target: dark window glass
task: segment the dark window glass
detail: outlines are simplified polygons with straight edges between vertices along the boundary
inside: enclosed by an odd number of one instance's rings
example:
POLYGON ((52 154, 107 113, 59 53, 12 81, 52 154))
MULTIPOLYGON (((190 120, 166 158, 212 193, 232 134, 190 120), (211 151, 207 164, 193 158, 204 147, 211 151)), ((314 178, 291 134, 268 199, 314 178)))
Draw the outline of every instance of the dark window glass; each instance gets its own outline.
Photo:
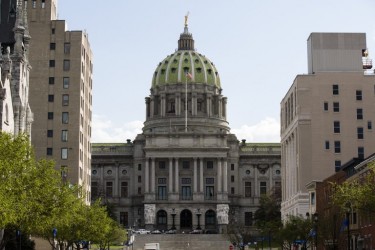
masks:
POLYGON ((123 198, 128 197, 128 182, 121 182, 121 197, 123 198))
POLYGON ((52 34, 55 34, 55 28, 52 28, 51 31, 52 34))
POLYGON ((158 186, 158 190, 157 197, 158 200, 167 200, 167 187, 165 186, 158 186))
POLYGON ((55 60, 49 60, 49 67, 55 67, 55 60))
POLYGON ((141 171, 142 169, 142 164, 138 164, 138 171, 141 171))
POLYGON ((70 60, 64 60, 63 63, 63 70, 65 71, 69 71, 70 69, 70 60))
POLYGON ((372 121, 368 121, 367 126, 369 130, 372 130, 372 121))
POLYGON ((208 200, 213 200, 214 198, 214 186, 208 186, 207 184, 205 191, 205 199, 208 200))
POLYGON ((108 197, 112 197, 113 195, 113 183, 111 182, 106 182, 106 196, 108 197))
POLYGON ((328 102, 324 102, 324 111, 328 111, 329 107, 328 102))
POLYGON ((63 87, 64 89, 68 89, 69 88, 70 78, 68 77, 64 77, 63 80, 63 87))
POLYGON ((54 113, 52 112, 48 112, 48 119, 51 120, 54 118, 54 113))
POLYGON ((334 121, 334 133, 340 133, 340 129, 341 131, 340 126, 340 121, 334 121))
POLYGON ((52 155, 53 153, 53 149, 51 148, 47 148, 47 149, 46 153, 47 151, 47 155, 52 155))
POLYGON ((50 50, 55 50, 56 46, 56 44, 54 43, 50 43, 50 50))
POLYGON ((182 190, 181 195, 182 200, 190 200, 192 199, 191 186, 182 186, 182 190))
POLYGON ((341 167, 341 161, 339 160, 335 160, 335 170, 338 171, 341 167))
POLYGON ((260 182, 260 194, 263 195, 267 193, 267 182, 260 182))
POLYGON ((329 149, 330 148, 330 144, 329 141, 325 141, 325 149, 329 149))
POLYGON ((98 197, 98 182, 91 182, 91 199, 94 200, 98 197))
POLYGON ((362 120, 363 118, 363 111, 360 107, 358 110, 357 108, 357 118, 358 120, 362 120))
POLYGON ((335 83, 332 87, 333 93, 333 95, 338 95, 339 93, 339 86, 336 84, 335 83))
POLYGON ((251 197, 252 190, 251 189, 251 182, 245 182, 245 197, 251 197))
POLYGON ((364 159, 364 155, 365 151, 364 153, 364 147, 358 147, 358 158, 363 159, 364 159))
POLYGON ((47 130, 47 137, 53 137, 53 130, 47 130))
POLYGON ((188 161, 183 161, 183 165, 182 163, 183 167, 182 165, 183 169, 189 169, 190 167, 190 162, 188 161))
POLYGON ((364 131, 363 127, 358 127, 357 130, 357 139, 364 139, 364 131))
POLYGON ((142 177, 140 176, 138 176, 138 183, 141 183, 142 181, 142 177))
POLYGON ((356 100, 362 100, 362 90, 356 90, 356 100))
POLYGON ((213 169, 213 161, 207 161, 207 169, 213 169))
POLYGON ((253 224, 253 216, 252 212, 245 212, 245 226, 252 226, 253 224))
POLYGON ((341 142, 339 141, 335 141, 334 143, 335 149, 335 153, 341 153, 341 142))
POLYGON ((340 110, 339 103, 338 102, 334 102, 333 105, 333 112, 339 112, 340 110))
POLYGON ((166 167, 165 161, 159 161, 159 169, 165 169, 166 167))
POLYGON ((55 82, 55 78, 53 77, 49 77, 49 84, 54 84, 55 82))
POLYGON ((70 43, 64 43, 64 54, 69 54, 70 52, 70 43))
POLYGON ((48 102, 54 102, 54 95, 48 95, 48 102))
POLYGON ((234 171, 234 164, 231 164, 231 171, 234 171))
POLYGON ((231 194, 235 194, 235 188, 233 187, 231 187, 231 194))

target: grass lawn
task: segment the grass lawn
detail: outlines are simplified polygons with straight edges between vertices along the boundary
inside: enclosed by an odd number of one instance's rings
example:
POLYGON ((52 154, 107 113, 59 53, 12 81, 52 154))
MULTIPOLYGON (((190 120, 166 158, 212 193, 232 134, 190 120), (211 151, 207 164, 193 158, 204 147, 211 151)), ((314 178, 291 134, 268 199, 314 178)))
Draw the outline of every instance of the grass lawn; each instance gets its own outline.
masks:
MULTIPOLYGON (((122 249, 120 250, 124 249, 124 246, 110 246, 110 250, 115 249, 122 249)), ((91 245, 91 250, 99 250, 99 246, 95 244, 91 245)))

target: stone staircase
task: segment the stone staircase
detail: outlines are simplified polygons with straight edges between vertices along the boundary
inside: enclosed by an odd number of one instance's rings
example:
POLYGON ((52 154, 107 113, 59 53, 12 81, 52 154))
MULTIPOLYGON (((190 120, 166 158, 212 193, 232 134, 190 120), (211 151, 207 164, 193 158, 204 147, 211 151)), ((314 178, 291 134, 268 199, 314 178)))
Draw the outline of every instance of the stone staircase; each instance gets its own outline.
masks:
POLYGON ((225 235, 219 234, 152 234, 150 235, 135 235, 135 241, 133 247, 129 247, 129 250, 143 250, 144 244, 147 243, 160 243, 160 250, 229 250, 230 243, 225 237, 225 235))

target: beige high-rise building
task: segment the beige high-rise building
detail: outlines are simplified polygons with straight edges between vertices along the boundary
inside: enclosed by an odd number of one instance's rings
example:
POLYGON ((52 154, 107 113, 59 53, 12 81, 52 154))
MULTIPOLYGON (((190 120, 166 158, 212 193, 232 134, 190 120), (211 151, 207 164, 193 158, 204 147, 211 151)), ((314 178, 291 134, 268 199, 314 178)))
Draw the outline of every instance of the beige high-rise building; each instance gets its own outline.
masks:
POLYGON ((35 149, 36 157, 55 160, 57 168, 61 170, 62 178, 70 183, 82 185, 86 191, 88 203, 90 201, 91 155, 90 148, 91 132, 92 94, 92 54, 87 34, 82 31, 68 31, 66 21, 57 19, 56 0, 34 0, 25 2, 27 7, 30 34, 33 40, 30 44, 30 62, 32 66, 30 77, 30 105, 35 112, 32 135, 32 143, 35 149))
POLYGON ((306 185, 315 181, 320 181, 331 175, 345 163, 354 158, 365 158, 374 153, 375 143, 375 132, 373 126, 375 119, 375 77, 371 69, 372 63, 368 56, 365 33, 312 33, 308 39, 308 74, 298 75, 281 103, 281 133, 282 155, 282 215, 284 219, 288 215, 306 214, 315 200, 315 193, 307 191, 306 185))

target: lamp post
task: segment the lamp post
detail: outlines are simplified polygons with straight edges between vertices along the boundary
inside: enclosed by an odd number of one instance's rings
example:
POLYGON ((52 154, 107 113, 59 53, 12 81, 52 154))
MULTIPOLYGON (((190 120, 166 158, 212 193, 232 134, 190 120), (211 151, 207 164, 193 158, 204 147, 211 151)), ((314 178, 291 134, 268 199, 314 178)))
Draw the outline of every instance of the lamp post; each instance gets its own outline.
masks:
POLYGON ((351 209, 351 205, 349 201, 347 204, 346 202, 346 214, 347 230, 347 250, 350 250, 351 249, 350 234, 350 219, 351 209))
POLYGON ((201 211, 200 213, 200 208, 197 209, 197 215, 196 213, 198 222, 197 226, 197 230, 201 230, 200 221, 201 211))
POLYGON ((176 230, 175 223, 175 218, 176 214, 175 209, 174 207, 172 210, 171 216, 172 214, 172 228, 170 229, 175 230, 176 230))

